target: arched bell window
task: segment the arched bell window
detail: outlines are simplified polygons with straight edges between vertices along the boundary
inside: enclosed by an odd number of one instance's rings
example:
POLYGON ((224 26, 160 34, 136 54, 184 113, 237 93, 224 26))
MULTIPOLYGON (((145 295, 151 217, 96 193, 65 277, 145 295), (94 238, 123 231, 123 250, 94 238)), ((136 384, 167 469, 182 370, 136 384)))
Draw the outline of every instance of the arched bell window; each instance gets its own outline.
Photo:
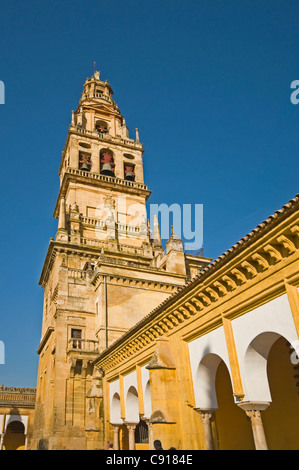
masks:
POLYGON ((87 153, 88 152, 79 151, 79 169, 85 171, 90 171, 91 167, 91 154, 87 153))
POLYGON ((100 154, 100 172, 101 174, 111 176, 115 176, 115 167, 113 153, 111 150, 107 149, 101 149, 100 154))
POLYGON ((127 180, 131 181, 135 181, 135 165, 130 163, 131 162, 125 162, 124 165, 124 178, 127 180))
POLYGON ((100 134, 104 134, 108 133, 108 123, 105 121, 101 120, 97 120, 95 124, 95 128, 98 133, 100 134))

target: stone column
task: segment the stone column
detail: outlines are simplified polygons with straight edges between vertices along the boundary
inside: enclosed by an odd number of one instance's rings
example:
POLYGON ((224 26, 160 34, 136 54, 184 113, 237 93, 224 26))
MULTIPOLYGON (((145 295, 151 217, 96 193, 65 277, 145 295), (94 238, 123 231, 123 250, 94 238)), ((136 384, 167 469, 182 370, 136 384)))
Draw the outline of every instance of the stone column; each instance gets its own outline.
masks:
POLYGON ((270 402, 246 402, 242 403, 238 403, 238 406, 245 411, 246 415, 250 418, 254 440, 256 450, 268 450, 268 448, 265 434, 261 416, 261 411, 265 410, 269 406, 270 402))
POLYGON ((200 414, 201 419, 203 427, 203 431, 204 447, 205 450, 213 450, 214 448, 213 437, 211 427, 211 419, 215 410, 215 409, 196 408, 195 410, 200 414))
POLYGON ((135 433, 136 425, 131 424, 127 424, 127 428, 129 433, 129 450, 135 450, 135 433))
POLYGON ((147 419, 143 418, 148 427, 148 434, 149 446, 149 450, 155 450, 153 442, 154 442, 153 426, 152 424, 148 418, 147 419))
POLYGON ((113 449, 115 450, 119 450, 119 431, 120 425, 113 425, 113 449))
POLYGON ((149 445, 149 450, 154 450, 154 439, 153 428, 152 423, 148 422, 148 429, 149 445))

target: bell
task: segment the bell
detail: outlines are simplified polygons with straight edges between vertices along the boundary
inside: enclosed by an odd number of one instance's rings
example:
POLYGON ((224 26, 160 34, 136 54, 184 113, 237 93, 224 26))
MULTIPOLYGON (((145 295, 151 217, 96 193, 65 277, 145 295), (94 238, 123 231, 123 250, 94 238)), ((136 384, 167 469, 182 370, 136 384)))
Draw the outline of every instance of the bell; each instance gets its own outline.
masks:
POLYGON ((134 181, 135 179, 134 169, 133 167, 129 165, 125 165, 125 179, 127 180, 134 181))
POLYGON ((111 164, 106 162, 106 163, 103 164, 101 171, 102 174, 114 176, 114 174, 111 164))
POLYGON ((125 177, 126 180, 134 181, 134 176, 132 172, 131 171, 127 171, 125 177))
POLYGON ((81 170, 85 171, 89 171, 89 168, 86 162, 84 162, 81 167, 81 170))

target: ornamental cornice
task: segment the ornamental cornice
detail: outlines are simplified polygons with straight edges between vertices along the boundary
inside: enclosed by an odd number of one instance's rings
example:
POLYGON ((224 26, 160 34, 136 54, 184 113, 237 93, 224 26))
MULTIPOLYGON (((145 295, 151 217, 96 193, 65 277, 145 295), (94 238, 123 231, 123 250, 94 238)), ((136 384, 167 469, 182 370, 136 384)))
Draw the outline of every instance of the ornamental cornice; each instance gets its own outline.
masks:
MULTIPOLYGON (((58 253, 63 253, 74 254, 91 259, 98 258, 101 254, 101 246, 95 246, 82 242, 87 240, 85 239, 81 239, 82 244, 73 244, 69 242, 50 239, 49 246, 40 278, 39 283, 42 287, 45 287, 47 283, 54 264, 55 259, 58 253)), ((137 255, 132 255, 129 251, 125 251, 127 246, 122 246, 123 250, 117 253, 118 257, 123 257, 124 259, 106 257, 107 265, 115 266, 116 262, 127 269, 144 271, 144 270, 153 272, 163 276, 168 274, 161 270, 157 270, 156 268, 152 268, 146 265, 143 268, 139 266, 133 261, 126 259, 131 257, 135 260, 137 255), (109 263, 110 259, 114 262, 109 263)), ((145 263, 149 259, 138 254, 139 258, 145 259, 145 263)), ((175 275, 171 275, 179 279, 183 279, 183 276, 175 275)), ((163 282, 162 282, 164 284, 168 284, 163 282)))
POLYGON ((161 281, 147 279, 143 279, 134 277, 122 276, 118 274, 98 272, 92 282, 92 284, 96 286, 98 282, 103 282, 105 276, 109 282, 117 285, 126 287, 139 288, 144 288, 150 290, 160 291, 167 292, 170 294, 176 291, 179 285, 175 284, 161 281))
POLYGON ((51 335, 54 331, 54 327, 53 326, 49 326, 46 331, 42 339, 41 340, 40 344, 37 351, 37 354, 40 354, 42 350, 43 350, 49 339, 51 335))

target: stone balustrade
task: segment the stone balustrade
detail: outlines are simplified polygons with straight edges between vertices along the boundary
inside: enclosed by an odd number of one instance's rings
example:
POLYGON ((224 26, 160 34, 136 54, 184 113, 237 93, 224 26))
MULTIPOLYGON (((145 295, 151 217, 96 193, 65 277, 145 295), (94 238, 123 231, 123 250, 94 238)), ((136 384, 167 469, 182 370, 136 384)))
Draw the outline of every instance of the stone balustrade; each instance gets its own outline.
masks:
POLYGON ((97 138, 101 140, 107 141, 118 144, 122 144, 128 146, 140 149, 142 148, 142 144, 132 139, 125 138, 121 137, 114 137, 107 133, 102 133, 95 130, 93 131, 88 130, 78 126, 71 126, 70 129, 75 132, 81 134, 86 135, 97 138))
POLYGON ((83 351, 87 352, 98 353, 99 349, 98 345, 98 341, 89 339, 79 339, 71 338, 68 343, 68 351, 74 350, 79 351, 83 351))
POLYGON ((82 176, 105 182, 131 187, 136 189, 147 190, 148 188, 146 184, 131 181, 111 176, 103 175, 98 173, 94 173, 82 170, 72 168, 68 167, 65 172, 66 173, 79 176, 82 176))
POLYGON ((21 405, 34 405, 36 396, 36 388, 10 387, 4 387, 2 384, 0 387, 0 404, 9 406, 10 403, 14 403, 14 406, 21 405))

